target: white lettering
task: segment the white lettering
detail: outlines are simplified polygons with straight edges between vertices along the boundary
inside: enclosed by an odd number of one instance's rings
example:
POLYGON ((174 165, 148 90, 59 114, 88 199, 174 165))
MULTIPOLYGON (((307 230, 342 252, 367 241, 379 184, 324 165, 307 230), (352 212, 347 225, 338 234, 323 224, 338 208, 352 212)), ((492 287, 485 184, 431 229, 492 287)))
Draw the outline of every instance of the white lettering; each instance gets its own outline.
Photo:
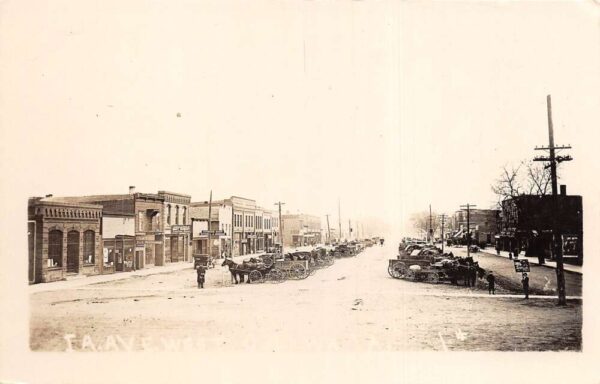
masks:
POLYGON ((96 351, 96 348, 90 336, 86 334, 83 338, 82 341, 81 350, 86 350, 84 349, 89 348, 93 351, 96 351))
POLYGON ((119 348, 113 335, 109 335, 106 339, 103 350, 105 351, 109 351, 111 350, 115 351, 119 351, 119 348))
POLYGON ((134 338, 135 337, 130 337, 127 341, 127 342, 119 335, 117 335, 116 338, 118 342, 122 345, 125 350, 125 351, 130 352, 133 350, 134 338))
POLYGON ((77 336, 74 334, 67 334, 63 336, 65 337, 64 338, 67 343, 67 347, 65 351, 68 352, 72 352, 74 351, 72 347, 72 339, 73 339, 77 336))

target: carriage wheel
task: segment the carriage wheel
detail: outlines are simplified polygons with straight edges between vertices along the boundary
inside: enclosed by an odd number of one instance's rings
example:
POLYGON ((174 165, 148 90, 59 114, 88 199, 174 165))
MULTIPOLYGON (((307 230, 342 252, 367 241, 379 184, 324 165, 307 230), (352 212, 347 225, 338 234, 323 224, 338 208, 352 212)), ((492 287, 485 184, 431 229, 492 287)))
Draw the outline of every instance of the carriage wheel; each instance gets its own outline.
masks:
POLYGON ((327 266, 330 266, 334 264, 335 262, 335 258, 331 256, 327 256, 325 259, 325 262, 327 266))
POLYGON ((274 264, 274 260, 273 257, 269 256, 265 256, 264 258, 263 256, 263 262, 267 268, 269 268, 274 264))
POLYGON ((283 272, 279 269, 273 269, 267 274, 266 279, 269 281, 275 283, 279 283, 284 281, 285 280, 285 276, 283 272))
POLYGON ((411 280, 416 280, 416 274, 413 270, 409 269, 407 269, 405 274, 404 277, 411 280))
POLYGON ((262 282, 262 279, 263 277, 259 270, 254 270, 252 271, 251 271, 248 277, 250 283, 257 283, 262 282))
POLYGON ((427 279, 427 281, 431 283, 436 284, 440 282, 440 277, 438 273, 436 272, 428 274, 427 279))
POLYGON ((401 262, 402 263, 397 263, 392 266, 390 271, 388 267, 388 271, 392 277, 399 279, 406 278, 407 276, 408 270, 405 264, 401 262))
POLYGON ((305 267, 301 264, 293 264, 290 268, 289 273, 290 277, 294 279, 302 279, 307 278, 308 274, 305 267))

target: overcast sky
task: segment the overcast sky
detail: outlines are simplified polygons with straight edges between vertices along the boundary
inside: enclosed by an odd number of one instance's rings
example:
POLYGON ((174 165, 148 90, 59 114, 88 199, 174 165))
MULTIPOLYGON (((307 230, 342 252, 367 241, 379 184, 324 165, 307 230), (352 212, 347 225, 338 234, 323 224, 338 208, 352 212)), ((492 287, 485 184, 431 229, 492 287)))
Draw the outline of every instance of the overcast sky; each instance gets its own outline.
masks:
POLYGON ((450 3, 349 1, 345 2, 138 2, 134 1, 70 2, 4 2, 0 21, 2 172, 11 183, 2 183, 3 193, 23 198, 43 194, 72 195, 127 192, 129 184, 144 192, 167 190, 191 194, 194 201, 207 200, 211 188, 216 199, 236 195, 252 198, 269 209, 278 200, 286 201, 285 211, 337 215, 337 200, 341 198, 342 220, 378 217, 400 229, 411 212, 427 209, 430 202, 436 211, 450 213, 467 201, 486 209, 495 200, 489 188, 503 165, 535 156, 534 145, 547 144, 546 94, 552 94, 557 143, 572 143, 574 161, 565 165, 562 174, 570 193, 587 195, 586 203, 597 202, 598 182, 589 178, 599 173, 593 139, 599 126, 600 52, 597 8, 590 3, 450 3))

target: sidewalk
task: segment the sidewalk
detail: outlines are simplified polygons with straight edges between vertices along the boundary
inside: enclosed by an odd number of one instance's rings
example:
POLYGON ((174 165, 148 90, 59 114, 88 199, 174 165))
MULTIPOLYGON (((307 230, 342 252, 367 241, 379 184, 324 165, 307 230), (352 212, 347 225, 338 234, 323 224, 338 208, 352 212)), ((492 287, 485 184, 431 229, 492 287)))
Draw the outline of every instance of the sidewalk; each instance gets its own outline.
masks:
MULTIPOLYGON (((186 261, 169 264, 165 266, 156 266, 129 272, 117 272, 112 274, 88 276, 78 276, 68 280, 46 283, 33 284, 29 286, 29 292, 33 293, 76 288, 94 284, 122 280, 129 278, 176 272, 185 269, 193 269, 193 261, 185 262, 186 261)), ((250 254, 234 257, 231 259, 237 263, 241 263, 245 259, 257 256, 265 252, 250 254)), ((213 259, 215 265, 215 269, 220 269, 224 259, 213 259)))
MULTIPOLYGON (((570 272, 582 274, 583 270, 582 266, 575 265, 569 264, 564 263, 564 270, 570 272)), ((509 251, 500 251, 499 256, 495 250, 491 249, 485 249, 478 252, 480 252, 496 256, 503 257, 509 259, 509 251)), ((537 257, 528 257, 520 255, 518 259, 527 259, 531 265, 535 264, 536 265, 540 265, 537 257)), ((543 266, 556 269, 556 261, 545 260, 545 264, 541 264, 543 266)))

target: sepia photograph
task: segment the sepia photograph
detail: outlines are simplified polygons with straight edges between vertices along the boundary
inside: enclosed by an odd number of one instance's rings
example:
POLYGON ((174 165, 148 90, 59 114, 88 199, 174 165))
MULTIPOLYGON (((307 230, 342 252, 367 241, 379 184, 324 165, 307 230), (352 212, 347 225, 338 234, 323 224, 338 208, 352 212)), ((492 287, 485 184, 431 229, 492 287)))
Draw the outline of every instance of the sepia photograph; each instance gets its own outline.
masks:
POLYGON ((0 143, 2 224, 0 383, 265 382, 397 382, 600 383, 597 281, 600 210, 600 168, 596 153, 600 122, 600 3, 593 1, 275 1, 1 1, 0 5, 0 143))

